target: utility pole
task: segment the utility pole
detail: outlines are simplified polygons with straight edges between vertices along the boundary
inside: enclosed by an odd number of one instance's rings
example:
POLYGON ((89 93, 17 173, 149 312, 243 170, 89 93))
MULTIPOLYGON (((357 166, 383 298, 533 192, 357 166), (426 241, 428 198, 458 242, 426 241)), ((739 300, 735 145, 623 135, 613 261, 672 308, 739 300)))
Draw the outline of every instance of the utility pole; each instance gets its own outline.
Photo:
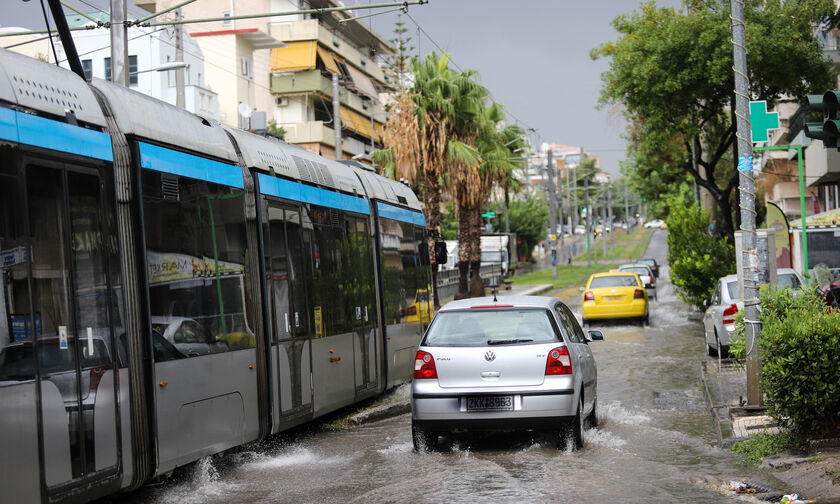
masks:
MULTIPOLYGON (((558 177, 557 184, 558 194, 557 196, 559 204, 558 213, 558 221, 560 229, 559 233, 560 249, 560 253, 562 254, 565 247, 564 232, 563 228, 564 224, 563 195, 563 185, 562 181, 558 177)), ((563 261, 562 260, 562 255, 559 260, 563 261)))
POLYGON ((737 126, 737 136, 742 248, 743 259, 742 264, 743 293, 745 312, 747 384, 747 399, 749 405, 763 405, 763 400, 758 375, 760 367, 760 360, 758 342, 760 335, 760 326, 758 320, 758 257, 756 249, 755 212, 755 193, 752 165, 752 150, 748 107, 749 97, 749 80, 747 74, 747 63, 744 16, 744 0, 730 0, 732 24, 732 38, 734 62, 735 92, 735 111, 737 126))
POLYGON ((111 26, 110 30, 111 50, 111 80, 116 84, 128 87, 129 83, 129 79, 127 63, 128 58, 127 41, 126 15, 127 11, 126 0, 110 0, 110 20, 111 26))
MULTIPOLYGON (((607 215, 606 201, 601 208, 602 231, 603 245, 603 257, 606 262, 607 256, 608 235, 607 232, 607 215)), ((602 199, 606 200, 606 196, 602 188, 601 195, 602 199)))
POLYGON ((591 228, 591 220, 592 210, 589 206, 589 184, 588 175, 586 172, 584 176, 585 202, 585 207, 587 211, 585 226, 585 234, 587 254, 587 266, 591 266, 591 244, 590 240, 591 228))
MULTIPOLYGON (((175 69, 176 91, 176 106, 179 108, 185 108, 185 83, 184 68, 175 69)), ((179 24, 175 26, 175 42, 176 46, 175 57, 175 61, 180 62, 184 62, 183 39, 183 24, 179 24)), ((179 8, 175 10, 176 15, 176 19, 181 19, 181 9, 179 8)))
POLYGON ((624 189, 624 198, 625 214, 625 218, 624 220, 627 225, 627 229, 629 233, 630 227, 629 221, 630 217, 629 212, 628 195, 628 191, 627 182, 625 178, 624 189))
POLYGON ((333 72, 332 77, 333 103, 333 123, 335 134, 335 159, 338 160, 342 159, 343 150, 342 145, 342 135, 341 128, 340 107, 339 84, 339 75, 333 72))
POLYGON ((613 245, 615 245, 614 232, 613 220, 612 203, 612 182, 608 186, 608 220, 610 232, 610 237, 613 245))
POLYGON ((549 235, 552 259, 552 278, 557 278, 557 260, 556 239, 551 238, 555 236, 557 219, 556 214, 556 202, 554 172, 553 147, 549 146, 547 154, 547 176, 549 197, 550 230, 549 235))

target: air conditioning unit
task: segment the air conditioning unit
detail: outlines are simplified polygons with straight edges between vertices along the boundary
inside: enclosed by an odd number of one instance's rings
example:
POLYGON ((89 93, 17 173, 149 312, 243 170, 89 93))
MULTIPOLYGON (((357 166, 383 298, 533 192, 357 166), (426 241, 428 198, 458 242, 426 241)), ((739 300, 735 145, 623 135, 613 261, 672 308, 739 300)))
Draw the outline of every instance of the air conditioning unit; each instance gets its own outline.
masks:
POLYGON ((275 98, 275 105, 278 107, 284 107, 288 105, 288 97, 286 96, 280 96, 275 98))

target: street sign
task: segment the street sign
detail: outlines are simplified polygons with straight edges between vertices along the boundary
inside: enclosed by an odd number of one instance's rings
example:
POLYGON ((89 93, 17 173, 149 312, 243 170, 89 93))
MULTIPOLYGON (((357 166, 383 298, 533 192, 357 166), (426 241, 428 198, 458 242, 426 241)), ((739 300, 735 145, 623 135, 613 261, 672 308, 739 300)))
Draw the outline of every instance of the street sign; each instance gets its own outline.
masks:
POLYGON ((495 212, 491 211, 489 212, 488 212, 481 214, 481 217, 487 218, 489 217, 493 217, 495 216, 495 212))
POLYGON ((769 141, 768 130, 780 128, 779 112, 767 112, 767 102, 763 100, 759 101, 751 101, 749 105, 752 143, 769 141))

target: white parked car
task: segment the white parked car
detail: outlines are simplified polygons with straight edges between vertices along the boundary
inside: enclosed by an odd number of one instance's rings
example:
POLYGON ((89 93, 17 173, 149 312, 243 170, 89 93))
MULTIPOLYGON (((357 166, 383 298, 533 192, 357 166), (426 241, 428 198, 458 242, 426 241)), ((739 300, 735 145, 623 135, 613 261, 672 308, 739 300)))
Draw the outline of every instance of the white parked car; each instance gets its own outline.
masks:
MULTIPOLYGON (((734 329, 734 317, 737 312, 744 309, 742 296, 739 290, 737 275, 728 275, 718 280, 712 297, 707 304, 707 308, 704 317, 704 326, 705 340, 708 356, 728 356, 731 336, 734 329)), ((798 272, 790 268, 778 268, 777 273, 777 287, 782 288, 788 288, 797 289, 804 285, 804 279, 798 272)))
POLYGON ((664 221, 660 219, 656 219, 649 221, 644 224, 644 228, 665 228, 666 226, 664 221))

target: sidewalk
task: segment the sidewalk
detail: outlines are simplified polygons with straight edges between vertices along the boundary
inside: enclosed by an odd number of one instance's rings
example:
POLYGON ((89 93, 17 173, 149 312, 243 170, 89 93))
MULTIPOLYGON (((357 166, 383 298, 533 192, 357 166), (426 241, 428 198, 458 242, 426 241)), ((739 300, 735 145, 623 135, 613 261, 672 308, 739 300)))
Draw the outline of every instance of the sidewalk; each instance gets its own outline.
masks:
MULTIPOLYGON (((759 432, 776 433, 782 430, 766 412, 764 407, 745 407, 747 384, 745 371, 733 366, 728 359, 706 358, 700 368, 704 395, 716 429, 721 447, 728 450, 735 442, 742 441, 759 432)), ((831 503, 840 502, 840 448, 817 448, 812 447, 809 453, 799 454, 790 452, 766 458, 761 466, 775 470, 773 476, 791 487, 786 491, 795 491, 819 503, 831 503)))

